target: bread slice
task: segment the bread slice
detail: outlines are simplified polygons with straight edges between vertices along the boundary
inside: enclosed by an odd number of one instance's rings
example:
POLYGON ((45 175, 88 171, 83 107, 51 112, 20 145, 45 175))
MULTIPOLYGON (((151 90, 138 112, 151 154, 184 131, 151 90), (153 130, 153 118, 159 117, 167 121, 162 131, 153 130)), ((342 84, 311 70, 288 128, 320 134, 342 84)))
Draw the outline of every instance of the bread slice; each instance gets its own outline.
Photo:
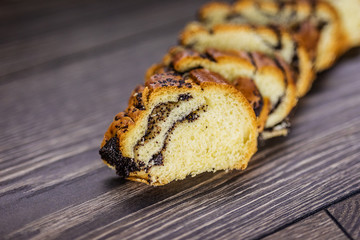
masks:
POLYGON ((276 27, 265 27, 261 26, 255 27, 250 25, 226 24, 219 24, 208 29, 204 24, 197 22, 193 22, 187 26, 180 36, 180 43, 184 46, 194 49, 202 53, 209 48, 214 48, 220 50, 240 50, 252 52, 260 52, 272 57, 277 56, 283 58, 286 63, 290 65, 293 72, 296 76, 294 78, 296 82, 297 96, 303 96, 310 88, 315 75, 312 62, 308 53, 302 45, 293 39, 293 38, 288 32, 276 27))
MULTIPOLYGON (((262 97, 269 100, 270 104, 270 112, 266 120, 265 126, 267 130, 273 131, 274 127, 284 121, 297 102, 296 89, 289 68, 286 63, 279 58, 272 59, 260 53, 250 53, 243 51, 222 51, 214 49, 209 49, 205 50, 205 54, 201 54, 196 51, 178 46, 172 48, 164 58, 162 66, 168 67, 172 67, 177 71, 183 73, 199 67, 204 68, 219 74, 234 84, 235 87, 241 91, 246 96, 249 89, 254 88, 244 81, 250 82, 248 79, 253 80, 262 97)), ((262 114, 258 120, 260 133, 262 129, 265 114, 262 114)), ((157 72, 153 67, 148 70, 147 76, 149 76, 157 72)), ((278 132, 280 129, 283 134, 288 133, 278 127, 278 132)))
POLYGON ((210 26, 222 23, 228 23, 241 24, 248 23, 258 25, 279 25, 288 29, 293 35, 296 40, 301 42, 308 51, 317 71, 323 71, 331 66, 340 54, 344 38, 343 34, 337 13, 331 5, 325 2, 319 1, 291 1, 291 2, 251 0, 241 0, 231 5, 224 3, 210 3, 201 8, 199 14, 200 20, 210 26))
POLYGON ((100 154, 105 163, 116 170, 121 177, 154 185, 162 185, 175 180, 183 179, 187 176, 209 171, 240 169, 246 168, 249 160, 256 151, 257 147, 257 125, 254 111, 245 97, 222 77, 205 69, 195 69, 186 74, 182 74, 172 71, 154 75, 146 81, 145 86, 140 86, 136 88, 129 102, 129 108, 117 115, 105 134, 100 150, 100 154))

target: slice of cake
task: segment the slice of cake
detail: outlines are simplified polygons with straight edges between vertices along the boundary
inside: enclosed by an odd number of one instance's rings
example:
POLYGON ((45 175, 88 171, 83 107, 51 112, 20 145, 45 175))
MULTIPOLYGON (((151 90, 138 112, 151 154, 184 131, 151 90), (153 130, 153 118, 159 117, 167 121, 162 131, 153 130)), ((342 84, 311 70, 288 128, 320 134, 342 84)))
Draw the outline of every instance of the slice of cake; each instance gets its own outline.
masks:
POLYGON ((219 24, 209 29, 205 25, 195 22, 188 25, 182 33, 180 37, 180 43, 184 46, 203 53, 209 48, 214 48, 220 50, 239 50, 251 52, 260 52, 273 58, 276 56, 281 58, 290 66, 294 76, 297 92, 297 96, 303 96, 310 88, 315 75, 312 62, 308 53, 302 45, 294 39, 292 35, 280 28, 274 27, 269 27, 232 24, 219 24))
POLYGON ((100 151, 100 155, 105 163, 116 170, 117 174, 121 177, 154 185, 162 185, 174 180, 184 179, 188 175, 195 175, 203 172, 210 171, 237 169, 245 169, 250 158, 257 151, 257 138, 258 134, 255 113, 249 102, 242 93, 220 76, 205 69, 195 69, 183 75, 171 70, 151 76, 146 82, 144 86, 140 86, 135 89, 130 99, 128 108, 117 115, 104 136, 100 151))

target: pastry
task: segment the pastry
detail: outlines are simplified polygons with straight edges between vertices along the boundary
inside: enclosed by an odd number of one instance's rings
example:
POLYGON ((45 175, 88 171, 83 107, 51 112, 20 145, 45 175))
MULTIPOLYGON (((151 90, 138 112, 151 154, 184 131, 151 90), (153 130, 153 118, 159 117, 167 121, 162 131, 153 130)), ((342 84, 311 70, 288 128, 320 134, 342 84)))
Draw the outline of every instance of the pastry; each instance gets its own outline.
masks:
POLYGON ((338 15, 332 6, 326 2, 318 1, 272 1, 250 0, 240 0, 232 5, 216 2, 207 4, 199 10, 199 17, 206 25, 213 26, 220 23, 245 24, 266 25, 278 25, 284 27, 291 32, 295 39, 305 47, 315 65, 316 71, 322 71, 330 67, 341 52, 344 37, 342 32, 338 15))
POLYGON ((193 176, 202 172, 246 168, 249 160, 257 149, 257 138, 258 134, 255 113, 249 102, 241 92, 219 75, 204 69, 196 69, 184 74, 171 70, 164 70, 163 73, 153 75, 146 82, 144 86, 140 86, 135 89, 130 99, 128 108, 117 115, 107 131, 101 144, 100 155, 105 163, 116 170, 117 174, 121 177, 154 185, 162 185, 174 180, 184 179, 188 174, 193 176))
POLYGON ((277 27, 271 27, 231 24, 219 24, 209 28, 203 24, 198 22, 194 22, 186 26, 180 37, 180 42, 183 46, 194 49, 202 53, 208 48, 214 48, 220 50, 239 50, 251 52, 257 51, 272 57, 276 56, 283 59, 288 64, 289 64, 294 75, 294 79, 296 83, 297 95, 299 97, 304 95, 310 88, 315 75, 312 62, 308 53, 302 45, 302 44, 295 41, 291 34, 277 27))
POLYGON ((242 0, 232 5, 221 3, 210 3, 200 10, 200 22, 190 23, 180 35, 180 46, 174 47, 167 53, 162 62, 153 66, 147 71, 145 84, 135 88, 131 95, 127 109, 117 114, 105 134, 99 152, 104 163, 115 170, 120 177, 153 185, 161 185, 205 172, 222 170, 245 169, 250 159, 257 150, 257 141, 259 137, 266 139, 287 134, 289 125, 286 119, 297 102, 297 98, 304 96, 310 88, 316 72, 328 68, 339 55, 351 47, 360 44, 360 30, 356 9, 360 9, 360 2, 355 0, 344 0, 344 4, 331 0, 321 1, 311 0, 302 0, 297 2, 290 0, 258 0, 254 1, 242 0))

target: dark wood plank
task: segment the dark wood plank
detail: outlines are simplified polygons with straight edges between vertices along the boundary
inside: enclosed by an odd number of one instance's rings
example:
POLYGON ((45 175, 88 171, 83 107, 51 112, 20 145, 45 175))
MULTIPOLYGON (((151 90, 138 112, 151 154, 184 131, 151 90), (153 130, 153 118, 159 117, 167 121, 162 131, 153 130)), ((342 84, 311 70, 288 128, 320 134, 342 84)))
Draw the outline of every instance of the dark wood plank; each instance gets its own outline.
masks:
MULTIPOLYGON (((67 4, 52 4, 56 6, 61 5, 59 11, 53 6, 47 10, 41 9, 44 12, 50 11, 42 17, 38 17, 36 13, 40 10, 25 18, 21 23, 20 19, 2 27, 2 32, 6 33, 0 46, 0 76, 2 76, 45 63, 66 56, 74 57, 74 54, 84 54, 84 51, 101 46, 105 44, 116 45, 119 47, 127 47, 127 42, 122 42, 122 38, 129 38, 130 36, 137 35, 136 39, 146 39, 160 33, 153 30, 159 27, 181 22, 182 27, 187 22, 193 20, 198 7, 203 4, 206 0, 195 1, 187 0, 179 1, 151 0, 147 1, 143 0, 137 0, 135 1, 118 1, 100 2, 94 1, 89 5, 84 1, 80 1, 75 4, 68 1, 67 4), (32 17, 35 18, 31 21, 26 21, 32 17)), ((173 40, 174 45, 176 42, 176 36, 173 40)), ((177 31, 182 30, 179 27, 177 31)))
MULTIPOLYGON (((13 41, 17 39, 23 39, 30 38, 37 35, 42 34, 48 31, 53 31, 71 24, 78 24, 85 21, 96 21, 96 19, 106 17, 107 14, 121 14, 124 9, 132 11, 135 7, 145 3, 145 0, 135 0, 133 1, 125 0, 120 3, 118 1, 108 0, 101 1, 95 0, 79 0, 73 1, 69 0, 57 1, 32 0, 27 2, 19 1, 1 1, 0 27, 3 31, 1 42, 3 43, 13 41)), ((156 1, 150 1, 147 2, 156 3, 156 1)))
MULTIPOLYGON (((0 219, 0 236, 4 236, 8 233, 14 231, 43 217, 54 218, 47 222, 52 226, 41 226, 41 232, 46 235, 50 234, 52 238, 60 236, 63 232, 78 226, 79 222, 88 222, 99 227, 117 220, 120 212, 124 215, 132 213, 142 208, 180 193, 185 194, 190 191, 194 191, 201 186, 210 182, 214 179, 222 177, 218 174, 204 174, 194 179, 190 179, 160 188, 156 188, 141 184, 120 180, 98 159, 98 154, 96 149, 63 160, 37 170, 35 174, 28 175, 18 179, 17 184, 21 184, 21 189, 16 189, 15 183, 13 191, 1 196, 1 203, 0 208, 2 215, 0 219), (142 196, 147 196, 147 202, 142 202, 142 196), (110 212, 115 213, 104 216, 110 212)), ((15 233, 14 239, 27 238, 37 234, 32 231, 15 233)), ((86 233, 81 231, 71 236, 77 236, 86 233)), ((37 231, 37 226, 33 230, 37 231)))
POLYGON ((0 121, 2 132, 0 139, 1 150, 0 155, 0 183, 15 178, 41 167, 45 164, 50 164, 63 158, 98 147, 100 143, 105 130, 115 114, 124 109, 131 91, 135 85, 143 82, 145 69, 160 59, 171 45, 181 25, 171 25, 162 36, 132 42, 127 49, 114 49, 110 52, 91 55, 86 59, 80 62, 67 62, 58 65, 58 68, 45 70, 39 69, 4 84, 0 87, 0 95, 2 99, 0 106, 1 112, 7 113, 0 121))
POLYGON ((294 239, 307 239, 330 240, 335 240, 348 239, 344 233, 337 226, 325 212, 326 211, 322 211, 318 213, 309 217, 286 228, 280 231, 268 236, 262 239, 265 240, 294 239))
MULTIPOLYGON (((136 84, 142 82, 145 69, 160 58, 175 41, 177 33, 182 27, 185 19, 162 25, 165 21, 159 17, 150 34, 146 32, 152 27, 149 17, 144 17, 132 26, 146 25, 138 31, 111 43, 94 40, 96 47, 65 57, 59 57, 61 37, 47 51, 52 57, 43 59, 47 64, 41 64, 34 55, 34 67, 2 78, 0 89, 0 112, 4 113, 0 119, 0 211, 0 236, 15 239, 42 238, 56 238, 60 239, 102 237, 131 238, 186 238, 190 237, 227 238, 254 238, 263 236, 332 204, 345 196, 359 192, 360 179, 359 146, 360 134, 359 97, 360 83, 357 79, 360 67, 360 49, 354 49, 337 66, 321 75, 309 95, 300 101, 293 122, 292 133, 286 138, 275 139, 265 144, 256 155, 246 171, 210 173, 156 188, 133 182, 119 181, 111 170, 106 168, 99 159, 97 152, 102 136, 115 113, 124 109, 131 90, 136 84), (140 21, 149 21, 145 24, 140 21)), ((56 33, 40 33, 51 38, 67 31, 63 29, 56 33)), ((174 13, 173 7, 180 3, 173 2, 166 16, 174 13)), ((110 19, 121 20, 120 16, 110 17, 102 23, 110 19)), ((80 39, 89 35, 78 32, 80 39)), ((146 10, 136 10, 135 17, 146 10)), ((104 38, 111 38, 113 33, 106 33, 104 38)), ((24 67, 31 67, 25 58, 24 67)), ((186 9, 193 8, 189 0, 186 9)))
MULTIPOLYGON (((73 236, 93 237, 103 235, 133 238, 145 233, 144 238, 158 236, 170 237, 179 236, 187 237, 203 233, 216 238, 221 234, 225 237, 238 236, 245 237, 253 237, 276 228, 334 201, 340 196, 351 193, 359 184, 359 165, 357 161, 359 153, 354 142, 359 132, 354 135, 353 141, 344 141, 345 137, 355 133, 347 123, 336 127, 325 134, 320 134, 306 142, 297 142, 292 138, 275 143, 258 154, 252 162, 249 169, 244 172, 210 174, 193 179, 173 183, 162 188, 151 188, 142 184, 125 182, 127 185, 120 188, 114 186, 104 193, 96 197, 88 196, 89 199, 78 204, 72 204, 37 219, 30 218, 32 221, 10 235, 16 239, 35 235, 40 238, 51 236, 62 238, 73 236), (295 149, 307 149, 307 152, 300 153, 295 149), (139 191, 132 195, 133 188, 139 191), (178 189, 184 185, 189 188, 178 189), (236 226, 245 226, 240 229, 236 226)), ((70 183, 75 185, 72 198, 76 199, 83 192, 76 192, 84 183, 70 183)), ((17 209, 21 206, 25 211, 18 215, 29 216, 25 201, 18 205, 14 204, 17 209)), ((12 212, 10 206, 5 206, 6 217, 12 212)), ((44 212, 39 205, 37 211, 33 208, 30 212, 44 212)), ((36 173, 37 177, 47 173, 46 168, 42 174, 36 173)), ((359 122, 357 118, 357 123, 354 128, 359 130, 359 122)), ((51 190, 48 190, 47 196, 51 196, 51 190)), ((313 135, 307 131, 306 136, 313 135)), ((29 200, 33 196, 25 197, 29 200)), ((6 218, 2 221, 10 222, 6 218)), ((68 170, 74 169, 71 165, 68 170)), ((92 177, 97 178, 96 174, 92 177)))
POLYGON ((330 213, 343 228, 353 239, 360 239, 360 194, 351 197, 347 199, 328 208, 328 210, 330 213))
MULTIPOLYGON (((0 119, 0 125, 4 130, 0 138, 1 147, 0 158, 1 170, 0 175, 4 181, 26 173, 47 164, 60 160, 64 157, 88 150, 97 146, 101 140, 102 135, 115 113, 125 108, 128 96, 134 86, 142 82, 144 70, 162 56, 167 46, 171 45, 172 38, 176 35, 176 25, 167 30, 168 34, 160 38, 152 39, 151 43, 139 40, 129 49, 121 49, 108 54, 99 54, 80 62, 65 64, 57 69, 45 71, 36 71, 32 74, 26 74, 21 81, 16 81, 3 85, 0 90, 3 100, 1 106, 1 112, 10 112, 0 119)), ((346 77, 348 71, 353 72, 357 70, 357 63, 353 61, 343 66, 343 73, 332 72, 333 79, 326 84, 333 82, 339 83, 338 78, 344 79, 340 88, 336 86, 314 96, 314 103, 311 107, 322 108, 321 114, 306 114, 298 113, 293 123, 300 128, 304 127, 311 131, 320 131, 331 127, 318 120, 326 116, 333 116, 336 111, 348 110, 350 114, 356 115, 357 91, 357 83, 350 77, 346 77), (334 99, 343 99, 342 103, 337 101, 333 107, 323 108, 332 98, 327 96, 333 96, 334 99), (308 120, 311 124, 303 123, 302 119, 308 120), (323 95, 323 100, 319 99, 319 95, 323 95), (342 108, 345 102, 346 108, 342 108), (318 128, 319 124, 323 128, 318 128)), ((340 123, 352 120, 345 115, 337 115, 340 123)), ((310 97, 301 100, 305 103, 310 97)), ((339 122, 334 121, 334 125, 339 122)))
MULTIPOLYGON (((338 154, 344 150, 331 151, 315 150, 311 146, 317 145, 317 141, 309 141, 305 146, 314 158, 295 162, 292 154, 297 146, 287 145, 285 141, 263 151, 256 157, 247 171, 243 172, 208 174, 168 185, 164 187, 154 188, 137 183, 123 182, 108 186, 105 173, 88 176, 80 182, 72 181, 63 181, 67 187, 56 186, 34 196, 23 196, 27 201, 14 201, 2 209, 5 217, 1 220, 6 223, 14 222, 20 216, 28 216, 30 222, 10 235, 14 240, 35 236, 40 239, 46 237, 65 239, 70 236, 77 237, 81 236, 85 239, 102 236, 122 238, 174 237, 208 236, 228 238, 238 236, 246 238, 252 238, 285 224, 333 201, 355 188, 359 183, 353 180, 359 178, 359 166, 354 164, 359 157, 355 150, 350 157, 342 157, 341 164, 337 160, 338 154), (31 216, 35 211, 37 216, 44 212, 56 209, 65 197, 69 197, 74 203, 67 202, 67 206, 39 218, 31 216), (96 197, 91 195, 99 191, 103 183, 104 192, 96 197), (16 216, 12 215, 14 208, 22 210, 16 216), (45 199, 49 200, 48 206, 41 204, 45 199), (344 178, 333 177, 340 173, 344 178), (62 189, 64 196, 58 199, 62 189), (336 181, 337 179, 344 184, 340 186, 336 181), (281 145, 281 150, 275 148, 281 145), (80 197, 80 203, 75 200, 80 197), (324 176, 320 180, 319 175, 324 176)), ((331 150, 348 131, 341 134, 337 133, 332 136, 324 136, 331 150)), ((66 170, 72 173, 74 165, 72 165, 66 170)), ((47 174, 48 170, 44 169, 42 173, 37 175, 47 174)), ((107 171, 109 179, 113 176, 107 171)))

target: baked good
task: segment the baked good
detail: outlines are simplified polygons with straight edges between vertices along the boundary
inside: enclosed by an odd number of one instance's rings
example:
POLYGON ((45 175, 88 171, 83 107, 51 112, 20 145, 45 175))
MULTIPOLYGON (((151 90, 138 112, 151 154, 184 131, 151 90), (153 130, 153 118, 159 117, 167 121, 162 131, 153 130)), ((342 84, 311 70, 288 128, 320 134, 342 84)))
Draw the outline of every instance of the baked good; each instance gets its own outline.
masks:
MULTIPOLYGON (((343 34, 343 39, 339 40, 340 44, 340 54, 348 50, 353 47, 360 46, 360 14, 359 16, 360 8, 360 0, 306 0, 309 2, 317 3, 321 2, 324 3, 324 2, 328 3, 333 7, 336 12, 338 16, 338 22, 340 25, 341 30, 343 34)), ((293 3, 297 1, 294 0, 258 0, 256 1, 269 2, 275 2, 281 4, 288 2, 293 3)), ((304 0, 301 0, 297 2, 306 1, 304 0)))
MULTIPOLYGON (((263 131, 266 122, 268 118, 269 113, 271 109, 271 105, 270 101, 267 97, 263 97, 256 85, 252 79, 247 77, 240 77, 231 82, 225 78, 228 84, 230 84, 243 94, 245 98, 246 98, 253 109, 255 113, 258 130, 259 133, 263 131)), ((169 71, 176 71, 172 66, 162 63, 160 64, 156 64, 152 66, 147 70, 146 75, 146 79, 150 78, 156 74, 161 74, 165 73, 169 71)), ((188 71, 177 71, 182 74, 186 74, 193 69, 189 69, 188 71)), ((212 73, 216 73, 214 70, 212 73)), ((210 71, 212 70, 206 69, 210 71)))
POLYGON ((210 27, 220 23, 226 23, 241 24, 248 23, 258 25, 279 25, 288 29, 292 34, 296 40, 302 43, 309 53, 317 71, 323 71, 331 66, 340 53, 344 38, 339 19, 337 13, 331 5, 325 2, 319 1, 272 1, 250 0, 239 0, 232 5, 224 3, 219 3, 215 2, 207 4, 199 10, 199 18, 210 27))
POLYGON ((204 172, 222 170, 245 169, 251 157, 257 151, 257 140, 259 136, 265 139, 287 134, 288 123, 287 117, 297 102, 297 97, 303 96, 310 88, 316 72, 328 68, 338 56, 349 48, 360 44, 359 16, 352 21, 352 17, 357 16, 354 9, 360 9, 360 2, 353 0, 344 0, 344 5, 334 0, 325 0, 331 4, 318 0, 303 0, 296 2, 292 0, 243 0, 232 5, 220 3, 212 3, 205 6, 200 10, 200 22, 190 23, 180 35, 180 46, 172 48, 160 64, 156 64, 147 71, 145 84, 136 87, 131 96, 126 110, 116 115, 104 136, 99 154, 106 165, 114 169, 120 177, 153 185, 162 185, 204 172))
POLYGON ((339 16, 342 29, 345 35, 345 39, 341 43, 341 51, 344 52, 348 50, 353 47, 359 46, 360 44, 360 0, 324 0, 332 5, 336 10, 339 16))
MULTIPOLYGON (((176 71, 184 73, 196 68, 204 68, 219 74, 234 84, 234 86, 244 93, 248 92, 249 84, 244 84, 245 79, 252 79, 260 93, 265 100, 269 98, 270 108, 270 114, 260 114, 258 119, 259 131, 262 132, 264 123, 266 120, 265 127, 267 132, 273 132, 276 125, 277 135, 286 135, 288 127, 284 128, 282 123, 296 104, 297 100, 296 93, 296 89, 289 66, 280 57, 270 58, 263 54, 256 52, 251 53, 243 51, 222 51, 210 48, 205 50, 205 54, 201 54, 194 50, 178 46, 172 48, 164 58, 162 64, 149 69, 147 75, 149 76, 157 72, 155 68, 164 67, 173 67, 176 71)), ((263 107, 263 112, 267 109, 263 107)))
POLYGON ((184 179, 188 175, 194 175, 208 171, 236 169, 245 169, 250 158, 257 150, 257 125, 254 111, 244 95, 219 75, 204 69, 196 69, 184 74, 169 70, 159 74, 155 74, 146 81, 145 86, 140 86, 135 89, 130 99, 128 108, 117 115, 105 134, 100 150, 100 154, 105 163, 116 170, 119 176, 153 185, 162 185, 174 180, 184 179))
POLYGON ((289 64, 292 70, 296 84, 297 96, 302 97, 310 88, 315 75, 312 62, 308 53, 301 43, 295 41, 292 35, 281 28, 275 26, 271 27, 233 24, 218 24, 210 28, 199 22, 194 22, 187 25, 185 29, 180 36, 180 42, 183 46, 194 49, 202 53, 208 48, 214 48, 220 50, 240 50, 252 52, 257 51, 272 57, 281 57, 285 62, 289 64))

